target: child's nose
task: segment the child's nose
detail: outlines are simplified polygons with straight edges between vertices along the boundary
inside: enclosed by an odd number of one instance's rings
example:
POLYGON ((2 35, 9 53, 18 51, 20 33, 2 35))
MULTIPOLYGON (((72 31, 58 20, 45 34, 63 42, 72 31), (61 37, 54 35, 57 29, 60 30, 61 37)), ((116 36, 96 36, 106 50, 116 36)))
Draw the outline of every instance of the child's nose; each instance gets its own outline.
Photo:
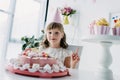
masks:
POLYGON ((54 37, 56 35, 52 33, 51 36, 52 37, 54 37))

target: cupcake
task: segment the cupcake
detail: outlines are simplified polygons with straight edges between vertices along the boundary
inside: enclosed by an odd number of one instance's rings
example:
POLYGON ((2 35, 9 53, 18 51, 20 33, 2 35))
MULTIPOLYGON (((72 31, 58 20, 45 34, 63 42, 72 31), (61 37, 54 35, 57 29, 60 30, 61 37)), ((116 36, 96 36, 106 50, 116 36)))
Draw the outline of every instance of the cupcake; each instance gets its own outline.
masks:
POLYGON ((95 34, 104 35, 109 34, 110 29, 109 24, 105 18, 100 18, 99 20, 93 21, 90 25, 90 34, 95 34))
POLYGON ((114 28, 112 28, 113 35, 115 35, 120 36, 120 20, 118 20, 115 24, 114 28))
POLYGON ((94 28, 96 21, 94 19, 94 21, 90 23, 89 27, 90 31, 90 34, 95 34, 94 28))

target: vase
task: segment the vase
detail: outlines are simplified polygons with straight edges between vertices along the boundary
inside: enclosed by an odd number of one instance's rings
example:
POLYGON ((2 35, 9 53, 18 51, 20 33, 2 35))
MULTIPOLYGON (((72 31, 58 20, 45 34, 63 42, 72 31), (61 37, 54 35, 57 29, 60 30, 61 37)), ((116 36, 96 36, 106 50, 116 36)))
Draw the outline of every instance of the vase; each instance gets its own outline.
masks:
POLYGON ((69 21, 68 16, 64 16, 63 20, 63 24, 67 25, 68 23, 69 25, 69 21))

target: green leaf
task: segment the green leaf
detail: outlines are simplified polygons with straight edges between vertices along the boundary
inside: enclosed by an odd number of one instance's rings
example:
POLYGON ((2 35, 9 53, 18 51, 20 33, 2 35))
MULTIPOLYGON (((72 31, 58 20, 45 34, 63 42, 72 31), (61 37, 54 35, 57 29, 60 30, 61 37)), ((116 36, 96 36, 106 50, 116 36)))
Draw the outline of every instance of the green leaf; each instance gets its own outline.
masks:
POLYGON ((28 45, 24 44, 23 43, 22 50, 25 50, 27 46, 28 45))
POLYGON ((39 42, 37 42, 33 45, 36 47, 39 47, 39 42))
POLYGON ((43 39, 44 35, 43 33, 39 38, 35 38, 34 35, 31 37, 29 37, 25 36, 20 39, 25 42, 22 46, 22 50, 25 50, 27 48, 34 48, 39 47, 40 41, 43 39))
POLYGON ((28 39, 29 38, 24 38, 24 40, 27 44, 29 42, 28 39))

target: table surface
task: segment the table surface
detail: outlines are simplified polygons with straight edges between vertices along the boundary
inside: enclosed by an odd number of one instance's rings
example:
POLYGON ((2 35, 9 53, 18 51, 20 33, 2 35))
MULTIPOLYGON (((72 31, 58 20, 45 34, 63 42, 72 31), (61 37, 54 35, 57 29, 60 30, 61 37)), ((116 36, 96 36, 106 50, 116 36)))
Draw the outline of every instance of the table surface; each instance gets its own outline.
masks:
MULTIPOLYGON (((57 78, 47 78, 33 77, 21 75, 12 73, 8 71, 6 71, 6 69, 2 67, 1 69, 0 67, 0 80, 107 80, 105 79, 98 79, 97 74, 96 76, 96 72, 92 71, 77 69, 69 69, 69 71, 71 75, 72 76, 68 76, 57 78)), ((120 80, 120 78, 116 76, 114 76, 114 80, 120 80)))

